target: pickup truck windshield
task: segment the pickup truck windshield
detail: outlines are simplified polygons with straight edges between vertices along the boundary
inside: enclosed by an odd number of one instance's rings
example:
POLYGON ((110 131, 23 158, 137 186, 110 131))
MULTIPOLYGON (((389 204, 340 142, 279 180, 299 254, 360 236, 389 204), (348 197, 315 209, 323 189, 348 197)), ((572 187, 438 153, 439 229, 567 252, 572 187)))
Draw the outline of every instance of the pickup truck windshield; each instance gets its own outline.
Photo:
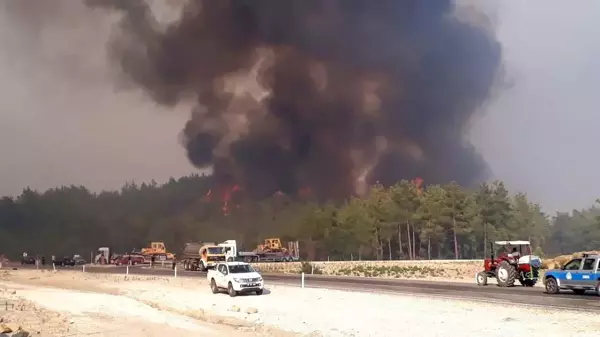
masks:
POLYGON ((222 247, 210 247, 207 249, 209 254, 224 254, 223 249, 222 247))
POLYGON ((229 266, 230 273, 248 273, 256 271, 249 265, 232 265, 234 266, 229 266))

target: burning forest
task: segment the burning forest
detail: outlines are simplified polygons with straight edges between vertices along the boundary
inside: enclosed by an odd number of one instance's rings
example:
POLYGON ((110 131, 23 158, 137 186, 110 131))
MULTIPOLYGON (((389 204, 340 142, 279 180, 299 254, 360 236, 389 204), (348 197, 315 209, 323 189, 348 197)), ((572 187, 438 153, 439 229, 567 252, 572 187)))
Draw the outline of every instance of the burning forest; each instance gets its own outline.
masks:
POLYGON ((123 16, 108 50, 128 78, 159 104, 170 106, 193 101, 195 106, 182 133, 182 143, 192 164, 199 168, 212 167, 214 177, 228 191, 222 200, 227 203, 234 188, 255 197, 264 197, 279 193, 296 195, 310 193, 323 198, 341 198, 366 191, 366 186, 377 181, 386 185, 401 179, 420 177, 428 183, 442 183, 454 180, 463 185, 481 181, 487 173, 485 162, 464 138, 471 118, 488 99, 502 64, 500 45, 491 31, 466 22, 455 15, 453 1, 389 0, 368 1, 360 0, 207 0, 188 1, 181 7, 181 16, 167 25, 160 25, 149 5, 141 0, 86 0, 87 6, 120 12, 123 16))

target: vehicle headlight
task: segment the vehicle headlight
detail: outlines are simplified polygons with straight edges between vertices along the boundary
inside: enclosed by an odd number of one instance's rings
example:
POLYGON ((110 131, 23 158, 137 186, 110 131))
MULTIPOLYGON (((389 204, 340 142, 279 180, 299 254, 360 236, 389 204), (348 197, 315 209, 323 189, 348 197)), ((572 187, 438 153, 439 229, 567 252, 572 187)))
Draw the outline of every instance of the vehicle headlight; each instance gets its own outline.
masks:
POLYGON ((257 281, 258 279, 258 282, 262 282, 263 280, 263 278, 262 277, 258 277, 257 281))
POLYGON ((241 279, 239 278, 233 278, 233 280, 237 283, 241 283, 241 279))

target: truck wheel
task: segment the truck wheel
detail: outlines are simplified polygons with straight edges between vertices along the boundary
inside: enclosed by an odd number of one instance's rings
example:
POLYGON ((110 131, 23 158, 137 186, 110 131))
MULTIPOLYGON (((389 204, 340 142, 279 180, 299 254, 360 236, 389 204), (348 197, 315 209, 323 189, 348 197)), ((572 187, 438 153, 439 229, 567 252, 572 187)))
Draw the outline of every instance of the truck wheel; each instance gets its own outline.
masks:
POLYGON ((207 269, 203 261, 201 261, 200 264, 200 270, 204 272, 208 270, 207 269))
POLYGON ((220 291, 219 290, 214 279, 211 279, 211 285, 210 283, 212 293, 215 294, 216 294, 220 291))
POLYGON ((514 285, 516 279, 517 273, 516 268, 510 264, 506 261, 502 261, 497 267, 496 272, 496 276, 498 285, 502 287, 510 287, 514 285))
POLYGON ((234 260, 234 258, 232 257, 228 257, 227 260, 227 262, 233 262, 234 260))
POLYGON ((258 290, 256 291, 256 295, 262 295, 263 293, 263 289, 258 290))
POLYGON ((230 297, 234 297, 238 294, 237 293, 234 289, 231 282, 229 282, 228 287, 228 293, 230 297))
POLYGON ((545 284, 546 292, 549 294, 556 294, 560 291, 559 290, 558 284, 555 278, 551 277, 549 277, 548 279, 547 277, 545 284))
POLYGON ((482 286, 486 286, 488 282, 487 278, 487 274, 485 271, 481 271, 476 275, 476 279, 477 285, 482 286))

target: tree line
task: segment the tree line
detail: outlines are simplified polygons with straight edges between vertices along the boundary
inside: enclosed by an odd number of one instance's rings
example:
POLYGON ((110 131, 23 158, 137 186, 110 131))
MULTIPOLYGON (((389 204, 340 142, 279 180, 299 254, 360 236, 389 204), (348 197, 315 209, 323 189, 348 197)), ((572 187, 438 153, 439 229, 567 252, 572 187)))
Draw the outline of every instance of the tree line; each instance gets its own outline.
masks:
POLYGON ((146 246, 151 241, 164 241, 170 251, 179 254, 185 242, 236 239, 249 250, 268 237, 281 237, 283 241, 300 240, 302 257, 310 260, 393 259, 463 259, 480 258, 490 253, 489 241, 513 239, 530 240, 537 254, 550 255, 598 249, 600 245, 600 209, 595 207, 550 215, 542 212, 540 205, 530 201, 525 193, 510 194, 502 182, 485 183, 474 189, 461 187, 455 183, 421 186, 418 182, 403 180, 392 186, 373 185, 366 196, 339 201, 318 202, 306 196, 294 196, 277 193, 267 199, 255 200, 241 195, 224 201, 217 192, 219 188, 210 176, 192 175, 160 184, 154 182, 139 184, 127 183, 118 191, 94 193, 81 186, 67 186, 40 192, 27 188, 17 197, 0 198, 0 253, 16 258, 23 252, 45 255, 78 254, 85 256, 99 247, 108 246, 123 252, 146 246))

